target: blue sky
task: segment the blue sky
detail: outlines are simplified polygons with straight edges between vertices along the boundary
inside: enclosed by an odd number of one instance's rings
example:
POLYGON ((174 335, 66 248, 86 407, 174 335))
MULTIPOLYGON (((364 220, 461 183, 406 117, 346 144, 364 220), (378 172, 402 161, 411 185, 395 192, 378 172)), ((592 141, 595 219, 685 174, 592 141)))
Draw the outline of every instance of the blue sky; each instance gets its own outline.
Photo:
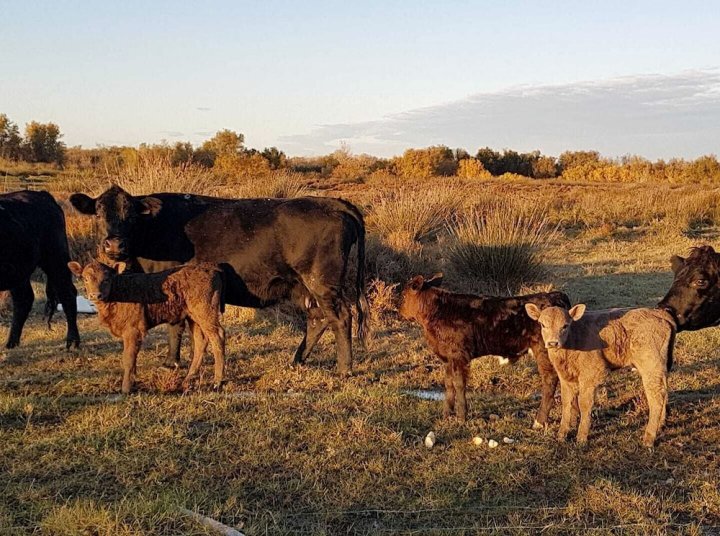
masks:
POLYGON ((224 127, 245 133, 249 147, 277 145, 291 154, 327 154, 345 140, 354 151, 386 155, 400 153, 405 147, 445 143, 473 150, 486 145, 557 153, 564 149, 594 148, 611 156, 637 152, 650 157, 693 156, 717 151, 720 138, 720 2, 609 1, 577 2, 504 1, 260 2, 225 1, 193 2, 26 2, 0 0, 3 24, 0 33, 0 111, 21 125, 32 119, 59 123, 69 146, 189 140, 196 144, 224 127))

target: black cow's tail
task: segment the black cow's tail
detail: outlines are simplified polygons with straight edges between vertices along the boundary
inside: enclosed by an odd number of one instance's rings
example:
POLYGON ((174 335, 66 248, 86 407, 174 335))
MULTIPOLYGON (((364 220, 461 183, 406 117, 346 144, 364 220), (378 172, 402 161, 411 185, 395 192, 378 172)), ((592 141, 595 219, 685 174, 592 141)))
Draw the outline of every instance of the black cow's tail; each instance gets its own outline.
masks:
POLYGON ((47 320, 47 325, 50 330, 52 319, 57 309, 59 302, 56 290, 50 281, 48 280, 46 284, 46 301, 44 309, 44 316, 47 320))
POLYGON ((368 322, 369 316, 369 306, 366 293, 366 272, 365 249, 365 230, 364 223, 361 216, 357 223, 357 263, 356 286, 356 303, 358 327, 357 332, 358 339, 363 349, 367 349, 368 322))

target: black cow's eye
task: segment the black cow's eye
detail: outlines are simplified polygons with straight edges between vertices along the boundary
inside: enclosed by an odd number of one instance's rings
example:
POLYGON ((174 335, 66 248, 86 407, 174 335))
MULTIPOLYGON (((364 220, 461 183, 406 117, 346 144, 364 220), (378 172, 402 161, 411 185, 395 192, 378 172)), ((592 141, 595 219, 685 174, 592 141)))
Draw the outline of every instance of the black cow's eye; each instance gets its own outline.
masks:
POLYGON ((703 289, 708 287, 709 285, 709 281, 705 279, 698 279, 693 282, 694 287, 703 289))

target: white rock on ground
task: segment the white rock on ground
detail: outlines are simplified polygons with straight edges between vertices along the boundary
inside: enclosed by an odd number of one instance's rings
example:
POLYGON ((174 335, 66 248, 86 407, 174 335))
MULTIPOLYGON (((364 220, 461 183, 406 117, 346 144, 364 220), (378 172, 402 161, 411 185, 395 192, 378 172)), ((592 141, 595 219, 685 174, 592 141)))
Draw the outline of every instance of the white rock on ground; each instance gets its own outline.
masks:
POLYGON ((472 443, 477 446, 478 446, 482 445, 484 441, 482 437, 478 436, 476 436, 472 439, 472 443))
POLYGON ((507 437, 504 437, 503 439, 503 443, 507 444, 511 444, 514 443, 515 440, 511 438, 507 437))
POLYGON ((499 445, 498 442, 492 439, 491 438, 488 442, 488 447, 492 449, 497 447, 499 445))
POLYGON ((424 445, 428 448, 432 448, 436 442, 436 436, 434 432, 430 431, 426 436, 424 440, 424 445))

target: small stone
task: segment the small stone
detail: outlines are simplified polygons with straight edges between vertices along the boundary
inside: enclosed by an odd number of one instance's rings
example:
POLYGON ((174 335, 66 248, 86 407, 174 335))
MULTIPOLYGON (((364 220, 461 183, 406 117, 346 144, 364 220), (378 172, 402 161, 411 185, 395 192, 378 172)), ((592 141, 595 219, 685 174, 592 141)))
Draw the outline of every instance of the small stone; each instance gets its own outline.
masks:
POLYGON ((491 438, 488 442, 488 447, 492 449, 493 449, 499 446, 498 442, 492 439, 491 438))
POLYGON ((674 478, 670 477, 672 478, 668 478, 665 482, 665 484, 670 485, 671 485, 675 482, 674 478))
POLYGON ((426 436, 424 440, 424 444, 428 449, 433 448, 433 447, 436 442, 436 436, 434 432, 430 431, 426 436))
POLYGON ((503 437, 503 443, 507 444, 511 444, 515 442, 515 440, 511 438, 507 437, 503 437))
POLYGON ((500 420, 500 416, 496 414, 490 414, 489 416, 489 420, 492 421, 496 421, 500 420))
POLYGON ((475 436, 472 440, 473 444, 477 446, 479 446, 483 444, 484 440, 483 438, 479 436, 475 436))
POLYGON ((505 366, 509 364, 510 362, 510 360, 508 358, 500 356, 497 356, 497 360, 499 365, 501 366, 505 366))

